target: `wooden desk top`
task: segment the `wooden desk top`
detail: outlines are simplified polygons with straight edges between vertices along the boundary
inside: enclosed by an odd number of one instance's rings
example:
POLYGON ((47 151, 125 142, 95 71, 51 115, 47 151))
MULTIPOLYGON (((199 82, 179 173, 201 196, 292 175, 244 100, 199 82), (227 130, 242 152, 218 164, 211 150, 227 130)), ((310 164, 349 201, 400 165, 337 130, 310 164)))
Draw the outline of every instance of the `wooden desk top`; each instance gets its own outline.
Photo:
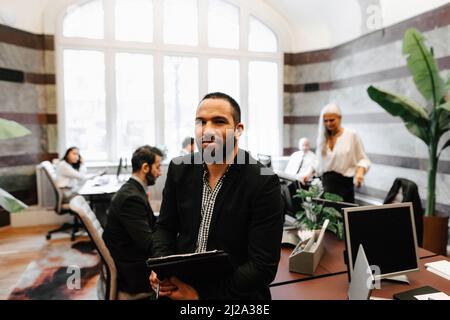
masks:
MULTIPOLYGON (((344 252, 345 246, 344 241, 338 239, 337 236, 330 232, 325 232, 324 241, 325 248, 324 253, 313 275, 301 274, 289 271, 289 257, 293 249, 291 248, 282 248, 280 259, 276 276, 271 286, 286 282, 297 281, 324 275, 330 275, 338 273, 347 272, 347 267, 344 261, 343 250, 344 252)), ((419 247, 418 250, 419 258, 422 259, 428 257, 437 256, 434 253, 419 247)))
MULTIPOLYGON (((346 273, 323 278, 311 279, 304 281, 277 286, 270 288, 273 300, 347 300, 348 278, 346 273)), ((449 258, 442 256, 433 256, 435 257, 424 258, 420 260, 420 271, 407 274, 411 284, 403 284, 385 281, 381 281, 381 290, 373 290, 372 296, 376 297, 392 299, 394 294, 424 286, 430 286, 445 293, 450 295, 450 281, 426 270, 424 263, 442 260, 450 261, 449 258)))

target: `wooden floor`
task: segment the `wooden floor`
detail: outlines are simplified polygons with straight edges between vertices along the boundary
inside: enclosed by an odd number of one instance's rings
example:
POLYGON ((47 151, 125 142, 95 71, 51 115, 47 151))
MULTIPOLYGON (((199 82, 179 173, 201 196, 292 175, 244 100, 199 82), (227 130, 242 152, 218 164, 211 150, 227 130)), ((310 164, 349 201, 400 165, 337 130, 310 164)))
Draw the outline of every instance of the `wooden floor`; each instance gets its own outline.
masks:
POLYGON ((0 229, 0 300, 6 300, 10 293, 30 262, 38 258, 40 253, 44 246, 50 245, 53 243, 70 242, 70 236, 64 234, 56 235, 48 242, 45 237, 48 230, 57 228, 59 226, 37 226, 39 227, 17 228, 4 228, 0 229))

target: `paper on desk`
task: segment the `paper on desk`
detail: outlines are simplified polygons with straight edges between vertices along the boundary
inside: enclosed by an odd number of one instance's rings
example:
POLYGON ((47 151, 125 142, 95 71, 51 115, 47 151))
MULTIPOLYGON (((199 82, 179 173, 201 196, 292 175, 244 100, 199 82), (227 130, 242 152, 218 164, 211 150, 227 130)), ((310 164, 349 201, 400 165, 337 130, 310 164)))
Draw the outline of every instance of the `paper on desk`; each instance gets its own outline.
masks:
POLYGON ((450 300, 450 296, 449 296, 443 292, 438 292, 436 293, 419 295, 413 296, 418 300, 450 300))

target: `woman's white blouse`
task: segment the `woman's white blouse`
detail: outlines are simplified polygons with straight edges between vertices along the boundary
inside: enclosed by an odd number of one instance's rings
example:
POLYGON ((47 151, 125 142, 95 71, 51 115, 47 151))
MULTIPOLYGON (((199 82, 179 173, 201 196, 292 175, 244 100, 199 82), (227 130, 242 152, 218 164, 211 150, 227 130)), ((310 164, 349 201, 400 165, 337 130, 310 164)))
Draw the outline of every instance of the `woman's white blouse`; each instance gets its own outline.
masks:
POLYGON ((56 173, 57 178, 56 183, 59 188, 72 188, 76 187, 86 179, 87 170, 85 166, 81 164, 79 171, 75 169, 68 163, 64 160, 62 160, 57 164, 56 173))
POLYGON ((354 177, 358 167, 362 167, 366 169, 366 172, 370 169, 371 163, 366 154, 361 140, 354 130, 348 129, 344 129, 344 131, 340 137, 339 136, 332 151, 327 142, 326 148, 326 155, 323 160, 323 172, 334 171, 348 177, 354 177))

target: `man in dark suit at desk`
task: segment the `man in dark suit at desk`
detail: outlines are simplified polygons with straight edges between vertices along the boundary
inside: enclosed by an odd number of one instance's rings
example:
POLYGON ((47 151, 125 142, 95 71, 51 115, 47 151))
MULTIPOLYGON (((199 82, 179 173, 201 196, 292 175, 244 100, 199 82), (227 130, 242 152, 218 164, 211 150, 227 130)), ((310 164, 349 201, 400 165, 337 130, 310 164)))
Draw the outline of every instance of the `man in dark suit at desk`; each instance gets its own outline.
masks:
POLYGON ((155 218, 147 196, 147 186, 153 185, 160 174, 160 166, 162 153, 159 149, 148 146, 142 146, 135 151, 132 158, 132 165, 133 173, 131 177, 114 196, 108 212, 107 222, 103 236, 104 240, 112 255, 118 271, 118 289, 128 293, 141 293, 151 291, 148 281, 149 273, 145 261, 151 256, 152 242, 152 233, 155 222, 155 218))
POLYGON ((280 247, 282 232, 282 220, 280 186, 276 175, 253 158, 245 151, 238 149, 238 142, 243 130, 243 125, 240 119, 240 108, 234 99, 222 93, 213 93, 205 96, 198 107, 195 121, 196 141, 200 152, 172 160, 169 167, 164 191, 162 204, 153 239, 155 257, 183 253, 223 250, 229 254, 234 270, 230 276, 217 275, 215 279, 188 284, 175 277, 168 279, 158 279, 154 271, 150 277, 150 282, 155 291, 159 291, 160 295, 172 299, 270 299, 269 285, 275 277, 280 256, 280 247))

